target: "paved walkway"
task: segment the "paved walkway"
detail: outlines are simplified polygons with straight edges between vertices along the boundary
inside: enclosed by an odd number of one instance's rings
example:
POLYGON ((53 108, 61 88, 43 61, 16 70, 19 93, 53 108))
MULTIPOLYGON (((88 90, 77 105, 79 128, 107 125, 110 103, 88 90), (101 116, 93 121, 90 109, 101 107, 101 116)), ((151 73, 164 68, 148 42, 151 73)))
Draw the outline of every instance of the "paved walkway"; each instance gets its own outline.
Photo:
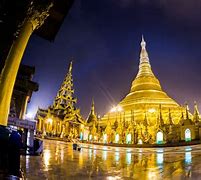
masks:
POLYGON ((149 179, 153 180, 162 179, 201 179, 201 145, 190 146, 186 147, 156 148, 148 148, 144 149, 138 148, 133 148, 107 147, 95 145, 82 144, 82 151, 73 151, 72 145, 64 142, 58 141, 44 140, 44 153, 40 156, 21 156, 21 165, 27 179, 40 180, 46 179, 55 180, 70 180, 101 179, 106 179, 110 180, 115 179, 140 179, 138 180, 149 179))

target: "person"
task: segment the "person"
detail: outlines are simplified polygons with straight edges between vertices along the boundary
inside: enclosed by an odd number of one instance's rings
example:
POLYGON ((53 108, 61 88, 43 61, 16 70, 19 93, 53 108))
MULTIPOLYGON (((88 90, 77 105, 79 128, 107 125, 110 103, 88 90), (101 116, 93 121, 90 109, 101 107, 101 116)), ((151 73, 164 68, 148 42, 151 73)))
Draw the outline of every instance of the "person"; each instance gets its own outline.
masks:
POLYGON ((20 167, 20 150, 22 147, 22 140, 21 136, 17 131, 13 130, 11 133, 10 138, 9 136, 9 141, 8 146, 9 144, 8 153, 8 172, 11 176, 12 175, 20 177, 21 176, 20 167))
POLYGON ((0 125, 0 148, 1 146, 0 151, 0 174, 7 174, 8 172, 8 144, 9 140, 10 132, 5 126, 0 125))

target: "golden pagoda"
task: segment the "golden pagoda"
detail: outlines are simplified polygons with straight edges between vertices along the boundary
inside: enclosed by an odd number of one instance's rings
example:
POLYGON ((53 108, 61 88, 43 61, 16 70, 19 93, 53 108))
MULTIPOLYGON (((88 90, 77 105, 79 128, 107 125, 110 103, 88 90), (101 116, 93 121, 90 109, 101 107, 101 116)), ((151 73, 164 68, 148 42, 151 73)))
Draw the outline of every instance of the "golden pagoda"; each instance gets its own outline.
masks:
POLYGON ((137 122, 141 122, 144 118, 145 111, 151 124, 157 123, 153 120, 156 119, 158 115, 160 107, 161 106, 162 115, 166 123, 168 120, 168 113, 170 108, 173 118, 174 116, 173 122, 178 123, 180 119, 182 107, 174 100, 167 95, 162 89, 159 81, 154 74, 151 68, 151 66, 146 48, 146 43, 142 35, 141 48, 139 68, 137 75, 134 79, 132 83, 130 91, 123 100, 102 118, 102 121, 107 120, 109 115, 110 120, 114 120, 117 112, 124 115, 127 120, 131 119, 131 112, 133 109, 135 113, 134 115, 137 122))
MULTIPOLYGON (((110 132, 110 136, 113 136, 113 142, 115 142, 115 136, 118 136, 117 140, 122 139, 120 143, 141 143, 151 139, 155 143, 157 138, 156 134, 161 131, 161 136, 165 133, 167 138, 172 132, 174 128, 180 128, 180 123, 182 118, 181 114, 185 113, 186 116, 193 116, 186 111, 184 107, 180 106, 177 102, 168 96, 166 92, 164 92, 161 86, 159 81, 154 74, 152 70, 148 54, 146 48, 146 43, 142 35, 139 68, 138 72, 132 83, 130 91, 116 106, 113 106, 111 110, 102 117, 99 124, 103 130, 103 136, 106 136, 106 131, 109 127, 107 126, 113 127, 112 132, 110 132), (121 128, 124 133, 120 139, 114 124, 120 124, 121 128), (127 138, 127 134, 131 134, 129 138, 127 138)), ((175 136, 180 137, 179 132, 175 136)))

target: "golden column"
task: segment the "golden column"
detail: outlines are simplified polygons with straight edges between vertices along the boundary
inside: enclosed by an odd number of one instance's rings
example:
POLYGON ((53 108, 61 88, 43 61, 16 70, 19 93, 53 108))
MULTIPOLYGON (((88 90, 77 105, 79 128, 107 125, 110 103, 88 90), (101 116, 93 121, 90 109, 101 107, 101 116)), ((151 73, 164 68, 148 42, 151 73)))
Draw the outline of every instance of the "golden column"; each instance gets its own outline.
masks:
POLYGON ((9 52, 5 62, 5 65, 1 73, 0 80, 0 125, 7 126, 8 116, 10 108, 10 105, 12 93, 20 63, 26 47, 29 39, 34 30, 40 27, 48 16, 49 9, 51 8, 53 4, 52 3, 44 6, 44 8, 41 4, 40 6, 35 6, 32 2, 31 5, 28 10, 27 15, 27 16, 21 26, 20 30, 19 35, 14 41, 9 52))

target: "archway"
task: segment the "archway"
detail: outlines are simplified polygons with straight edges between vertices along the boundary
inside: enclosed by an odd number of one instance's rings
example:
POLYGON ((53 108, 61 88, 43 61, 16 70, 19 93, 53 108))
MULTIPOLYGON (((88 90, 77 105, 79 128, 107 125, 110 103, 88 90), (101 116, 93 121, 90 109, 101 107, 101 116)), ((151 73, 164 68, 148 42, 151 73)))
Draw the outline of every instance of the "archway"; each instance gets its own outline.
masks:
POLYGON ((119 134, 116 134, 115 137, 115 143, 119 143, 119 134))
POLYGON ((191 133, 190 129, 186 129, 185 132, 185 141, 191 141, 191 133))
POLYGON ((131 139, 132 141, 131 134, 127 134, 126 138, 126 142, 127 144, 131 144, 131 139))
POLYGON ((103 137, 103 142, 106 143, 107 143, 107 134, 104 134, 103 137))
POLYGON ((162 144, 163 142, 163 134, 160 130, 157 134, 156 140, 157 144, 162 144))
POLYGON ((143 142, 142 139, 139 139, 138 141, 138 145, 139 143, 140 145, 144 143, 143 142))
POLYGON ((80 140, 83 140, 83 134, 84 133, 80 132, 80 140))
POLYGON ((89 137, 89 141, 93 140, 92 139, 92 134, 90 134, 89 137))

